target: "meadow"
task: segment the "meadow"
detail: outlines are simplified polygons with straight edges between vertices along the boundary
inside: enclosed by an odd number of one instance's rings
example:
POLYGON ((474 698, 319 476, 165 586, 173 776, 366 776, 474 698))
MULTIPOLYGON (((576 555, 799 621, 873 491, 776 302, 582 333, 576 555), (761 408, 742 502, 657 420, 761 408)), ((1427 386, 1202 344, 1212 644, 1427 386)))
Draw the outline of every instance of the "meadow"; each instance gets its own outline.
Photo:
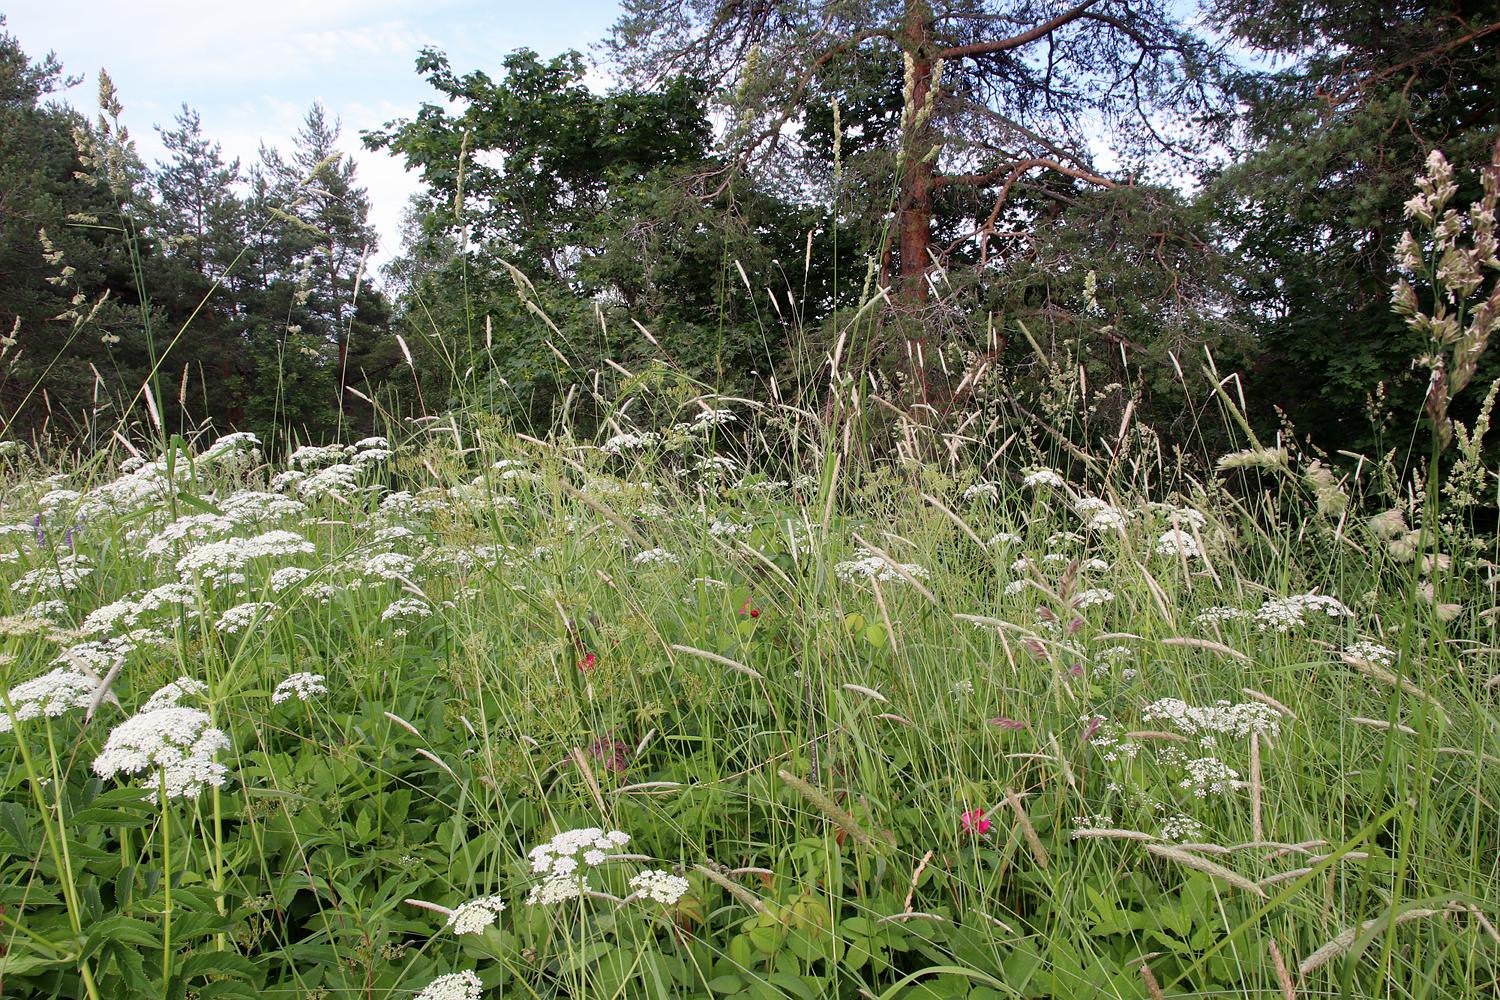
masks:
MULTIPOLYGON (((1146 430, 1122 427, 1098 456, 1034 429, 984 462, 907 449, 903 461, 863 462, 858 442, 879 434, 916 447, 928 429, 871 401, 852 379, 827 413, 716 397, 665 377, 622 383, 596 440, 519 435, 477 413, 397 423, 388 437, 275 451, 247 434, 143 448, 124 438, 57 468, 13 446, 4 458, 0 871, 0 995, 66 997, 592 997, 1482 997, 1496 990, 1499 768, 1492 535, 1462 533, 1459 516, 1374 462, 1343 476, 1285 442, 1252 442, 1200 476, 1153 450, 1146 430), (673 417, 653 431, 631 425, 632 406, 673 417)), ((1239 426, 1230 391, 1215 402, 1239 426)))

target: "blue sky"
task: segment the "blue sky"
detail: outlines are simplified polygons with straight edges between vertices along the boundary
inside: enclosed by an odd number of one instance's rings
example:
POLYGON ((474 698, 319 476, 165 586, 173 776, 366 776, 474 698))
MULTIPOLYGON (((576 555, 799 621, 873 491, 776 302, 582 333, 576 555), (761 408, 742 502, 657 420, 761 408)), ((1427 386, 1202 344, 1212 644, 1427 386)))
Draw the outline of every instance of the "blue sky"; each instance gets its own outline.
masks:
POLYGON ((414 114, 420 103, 437 96, 413 71, 414 58, 424 44, 447 51, 457 72, 480 68, 497 74, 502 55, 524 45, 548 56, 572 47, 588 53, 617 16, 617 0, 559 0, 549 3, 491 0, 264 0, 231 2, 168 0, 12 0, 5 7, 9 30, 33 59, 54 50, 70 74, 85 74, 85 82, 65 95, 73 105, 93 114, 98 69, 107 68, 125 105, 124 120, 148 163, 162 154, 153 124, 169 123, 184 101, 200 111, 205 131, 222 142, 227 153, 252 161, 261 140, 285 146, 311 103, 317 99, 344 124, 344 147, 355 157, 373 203, 372 219, 381 233, 380 261, 397 251, 397 226, 407 197, 419 184, 395 159, 359 149, 358 131, 414 114))

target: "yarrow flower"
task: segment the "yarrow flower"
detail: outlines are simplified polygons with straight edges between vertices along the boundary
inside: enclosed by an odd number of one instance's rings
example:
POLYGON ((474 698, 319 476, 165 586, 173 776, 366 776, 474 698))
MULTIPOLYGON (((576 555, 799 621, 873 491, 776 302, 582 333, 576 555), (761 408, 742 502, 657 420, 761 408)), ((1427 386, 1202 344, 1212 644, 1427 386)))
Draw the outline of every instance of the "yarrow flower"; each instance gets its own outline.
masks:
MULTIPOLYGON (((206 785, 223 786, 227 768, 212 758, 216 752, 230 749, 229 739, 223 731, 212 726, 209 714, 200 710, 178 706, 169 706, 141 712, 115 727, 111 732, 102 751, 93 763, 93 772, 102 778, 156 772, 167 797, 196 799, 206 785)), ((151 799, 156 801, 156 783, 143 779, 143 787, 152 788, 151 799)))
POLYGON ((327 693, 324 675, 307 672, 298 672, 290 675, 278 683, 272 694, 272 705, 278 705, 290 700, 294 697, 304 702, 327 693))
POLYGON ((467 902, 455 908, 449 916, 446 925, 453 930, 455 934, 479 934, 496 922, 498 915, 507 908, 500 895, 490 895, 467 902))
POLYGON ((413 1000, 480 1000, 483 993, 483 982, 472 969, 461 972, 442 975, 433 980, 415 996, 413 1000))
POLYGON ((78 671, 64 667, 59 667, 47 673, 12 687, 6 696, 9 706, 9 712, 0 712, 0 733, 12 731, 14 721, 24 721, 40 717, 59 717, 71 709, 88 707, 99 682, 78 671))
POLYGON ((667 906, 673 905, 690 890, 690 884, 687 879, 661 870, 645 870, 629 879, 629 884, 634 893, 667 906))

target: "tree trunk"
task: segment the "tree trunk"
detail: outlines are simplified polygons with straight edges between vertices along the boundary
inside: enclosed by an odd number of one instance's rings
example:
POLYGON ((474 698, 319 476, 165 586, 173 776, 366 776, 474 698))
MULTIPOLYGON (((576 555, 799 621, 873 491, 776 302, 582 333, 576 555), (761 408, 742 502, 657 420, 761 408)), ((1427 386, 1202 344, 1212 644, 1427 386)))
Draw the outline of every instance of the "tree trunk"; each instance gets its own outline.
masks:
POLYGON ((931 232, 934 163, 929 157, 933 144, 930 111, 927 107, 933 84, 932 32, 933 18, 927 0, 908 0, 902 46, 910 61, 911 78, 906 90, 905 127, 902 138, 903 168, 900 184, 898 221, 901 280, 897 298, 905 304, 920 305, 927 300, 929 288, 926 278, 931 232))

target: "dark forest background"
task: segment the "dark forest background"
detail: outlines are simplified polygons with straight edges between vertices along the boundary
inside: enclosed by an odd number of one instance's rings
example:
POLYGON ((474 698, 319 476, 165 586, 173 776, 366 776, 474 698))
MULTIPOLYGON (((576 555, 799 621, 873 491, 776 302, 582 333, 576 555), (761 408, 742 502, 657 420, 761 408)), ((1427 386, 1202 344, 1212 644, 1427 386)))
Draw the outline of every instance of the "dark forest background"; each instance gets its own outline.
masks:
MULTIPOLYGON (((1405 203, 1431 149, 1454 164, 1460 206, 1474 199, 1500 123, 1500 6, 1493 2, 1322 2, 1218 0, 1199 12, 1156 0, 780 3, 773 0, 628 0, 615 30, 594 49, 617 84, 606 94, 584 86, 584 56, 515 51, 484 67, 455 67, 437 50, 416 57, 435 99, 360 139, 420 170, 426 189, 408 208, 400 251, 375 274, 368 197, 328 112, 313 105, 291 149, 264 148, 254 162, 230 161, 191 108, 159 126, 168 159, 146 164, 119 123, 121 97, 102 76, 98 118, 85 118, 57 98, 74 80, 52 55, 25 52, 0 26, 0 413, 7 437, 56 447, 132 426, 151 432, 251 430, 270 440, 319 440, 372 427, 376 413, 437 412, 475 398, 520 429, 547 428, 576 384, 596 372, 645 371, 658 359, 723 392, 762 399, 795 383, 816 395, 818 363, 873 294, 856 347, 873 380, 892 397, 942 413, 964 406, 977 370, 1017 397, 1048 378, 1038 350, 1081 369, 1103 420, 1127 406, 1182 448, 1219 446, 1192 416, 1208 348, 1221 372, 1239 371, 1252 421, 1269 430, 1291 424, 1332 452, 1422 446, 1423 338, 1390 309, 1405 203)), ((1495 375, 1486 359, 1453 412, 1472 413, 1495 375)))

